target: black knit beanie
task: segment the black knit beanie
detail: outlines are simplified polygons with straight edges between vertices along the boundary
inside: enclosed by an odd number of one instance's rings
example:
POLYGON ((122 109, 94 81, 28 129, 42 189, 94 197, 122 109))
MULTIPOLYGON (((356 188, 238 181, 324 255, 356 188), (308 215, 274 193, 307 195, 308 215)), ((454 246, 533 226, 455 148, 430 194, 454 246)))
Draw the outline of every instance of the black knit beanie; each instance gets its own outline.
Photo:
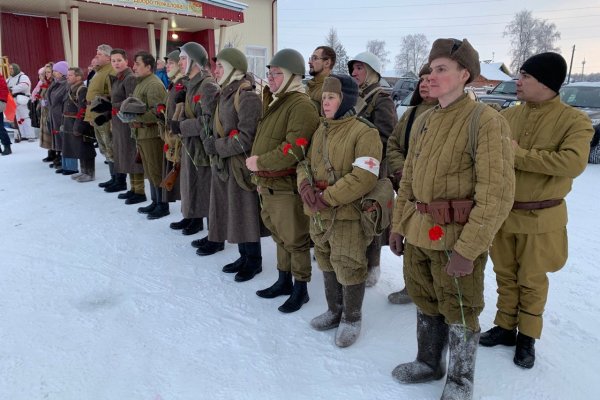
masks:
POLYGON ((546 52, 532 56, 524 62, 520 70, 534 77, 540 82, 552 90, 558 93, 561 86, 565 79, 567 72, 567 64, 564 58, 559 54, 552 52, 546 52))
POLYGON ((341 103, 333 119, 338 119, 344 115, 356 105, 358 98, 358 85, 352 77, 348 75, 340 75, 330 74, 325 80, 323 86, 323 92, 331 92, 341 94, 341 103))

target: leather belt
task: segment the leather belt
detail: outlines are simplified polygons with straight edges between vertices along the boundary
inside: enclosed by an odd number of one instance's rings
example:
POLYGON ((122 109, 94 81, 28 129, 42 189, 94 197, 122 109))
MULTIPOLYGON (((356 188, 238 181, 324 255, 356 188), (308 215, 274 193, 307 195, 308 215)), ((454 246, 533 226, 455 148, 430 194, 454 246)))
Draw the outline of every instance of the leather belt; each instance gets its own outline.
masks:
POLYGON ((296 170, 295 168, 291 168, 289 169, 277 171, 257 171, 253 172, 254 175, 258 177, 265 178, 276 178, 288 176, 296 175, 296 170))
POLYGON ((136 122, 132 122, 131 125, 132 127, 137 129, 142 128, 146 128, 156 126, 159 124, 155 123, 146 123, 136 122))
POLYGON ((544 209, 554 207, 560 205, 563 199, 553 199, 549 200, 538 201, 526 202, 520 202, 514 201, 512 209, 521 210, 533 210, 544 209))
POLYGON ((474 204, 473 200, 467 199, 457 199, 455 200, 437 200, 433 201, 429 204, 417 201, 415 203, 415 207, 418 212, 422 214, 428 214, 433 218, 435 223, 439 225, 448 224, 454 222, 463 225, 467 223, 469 216, 474 204))

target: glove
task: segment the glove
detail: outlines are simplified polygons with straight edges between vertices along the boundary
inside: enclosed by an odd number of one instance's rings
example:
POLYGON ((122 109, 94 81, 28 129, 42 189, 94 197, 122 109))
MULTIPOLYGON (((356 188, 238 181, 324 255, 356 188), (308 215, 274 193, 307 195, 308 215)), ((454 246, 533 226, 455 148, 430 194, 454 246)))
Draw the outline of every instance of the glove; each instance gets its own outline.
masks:
POLYGON ((299 192, 300 195, 303 202, 308 205, 312 204, 316 201, 315 197, 315 193, 314 190, 307 179, 303 179, 303 180, 300 185, 299 192))
POLYGON ((400 233, 392 232, 391 231, 389 238, 389 245, 391 250, 396 256, 400 256, 403 255, 404 251, 404 238, 400 233))
POLYGON ((100 114, 94 119, 94 123, 98 126, 102 126, 104 124, 109 121, 109 118, 104 114, 100 114))
POLYGON ((473 261, 469 260, 465 258, 457 252, 453 251, 447 264, 445 270, 448 275, 455 277, 460 277, 468 275, 473 272, 474 266, 473 261))
POLYGON ((173 119, 170 123, 170 129, 172 133, 172 134, 179 135, 181 134, 180 123, 180 121, 174 120, 173 119))
POLYGON ((183 103, 185 103, 186 96, 186 92, 185 90, 181 90, 181 91, 176 92, 175 101, 176 104, 183 103))
POLYGON ((204 139, 203 140, 203 144, 205 152, 209 155, 216 155, 218 154, 215 143, 215 139, 213 136, 209 136, 204 139))
POLYGON ((112 106, 111 102, 104 100, 106 99, 101 99, 99 104, 98 104, 90 110, 93 112, 100 113, 104 113, 108 112, 112 110, 112 106))

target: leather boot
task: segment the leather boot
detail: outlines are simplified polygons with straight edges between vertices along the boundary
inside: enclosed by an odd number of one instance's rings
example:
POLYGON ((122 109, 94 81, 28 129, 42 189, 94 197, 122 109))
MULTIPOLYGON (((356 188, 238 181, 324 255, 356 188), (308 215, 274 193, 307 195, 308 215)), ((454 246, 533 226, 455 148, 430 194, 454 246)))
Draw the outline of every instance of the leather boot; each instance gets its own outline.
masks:
POLYGON ((362 316, 361 310, 363 301, 366 284, 364 282, 359 284, 353 285, 342 286, 343 296, 343 309, 341 319, 336 332, 335 342, 337 346, 343 348, 352 345, 357 339, 360 333, 362 316))
POLYGON ((517 336, 516 343, 516 348, 515 355, 512 361, 518 366, 529 369, 534 366, 535 358, 535 339, 519 332, 517 336))
POLYGON ((238 249, 240 256, 237 260, 232 263, 226 264, 222 269, 223 272, 228 273, 237 273, 245 262, 246 262, 247 256, 245 247, 246 243, 239 243, 238 245, 238 249))
POLYGON ((135 194, 133 190, 128 190, 127 192, 123 193, 121 193, 117 196, 119 200, 120 199, 125 200, 130 198, 135 194))
POLYGON ((9 144, 5 145, 4 144, 4 148, 1 154, 3 156, 12 154, 11 147, 11 145, 9 144))
POLYGON ((337 280, 335 272, 323 272, 324 278, 325 295, 328 307, 328 310, 324 313, 312 319, 310 323, 312 328, 318 331, 323 331, 335 328, 339 326, 343 309, 343 292, 342 285, 337 280))
POLYGON ((459 324, 451 324, 449 327, 449 360, 448 373, 445 386, 440 400, 472 400, 473 392, 475 365, 480 332, 475 332, 459 324))
POLYGON ((186 227, 190 223, 192 219, 188 218, 183 218, 183 219, 177 222, 174 222, 169 225, 169 228, 175 230, 181 230, 186 227))
POLYGON ((156 207, 147 215, 147 219, 152 220, 159 219, 164 217, 170 214, 169 208, 169 204, 165 202, 159 202, 161 203, 157 203, 156 207))
POLYGON ((442 379, 446 371, 445 355, 448 343, 448 327, 443 316, 430 316, 426 315, 417 308, 417 339, 418 349, 417 356, 415 361, 398 365, 392 372, 392 376, 398 381, 402 383, 422 383, 442 379))
POLYGON ((140 207, 139 207, 137 211, 142 214, 148 214, 153 211, 157 204, 155 201, 152 201, 148 206, 140 207))
POLYGON ((285 313, 291 313, 297 311, 301 308, 303 304, 307 303, 309 300, 307 289, 307 282, 295 280, 290 297, 278 308, 279 311, 285 313))
MULTIPOLYGON (((200 239, 197 239, 191 242, 191 246, 197 249, 199 249, 206 245, 206 244, 208 241, 208 236, 206 236, 200 239)), ((236 270, 235 272, 237 272, 236 270)))
POLYGON ((114 183, 104 188, 104 192, 112 193, 127 190, 127 188, 126 179, 127 175, 123 173, 116 173, 114 176, 114 183))
POLYGON ((115 181, 114 168, 114 163, 112 162, 107 162, 109 168, 109 172, 111 176, 111 180, 110 178, 108 181, 102 182, 98 184, 99 187, 104 188, 111 186, 115 181))
POLYGON ((185 235, 192 235, 197 233, 203 230, 204 229, 203 220, 202 218, 191 218, 189 224, 182 229, 182 234, 185 235))
POLYGON ((258 273, 262 272, 262 257, 248 257, 245 263, 241 266, 239 271, 235 274, 234 280, 237 282, 244 282, 252 279, 258 273))
POLYGON ((55 151, 51 150, 48 150, 48 154, 46 158, 42 159, 43 162, 51 162, 55 159, 56 155, 55 151))
POLYGON ((125 204, 127 205, 131 205, 141 203, 147 201, 147 197, 145 194, 141 194, 135 193, 133 195, 125 200, 125 204))
POLYGON ((224 250, 224 242, 215 242, 208 240, 205 242, 197 249, 196 254, 199 256, 208 256, 224 250))
POLYGON ((274 284, 269 287, 265 289, 259 290, 256 292, 257 296, 264 298, 273 298, 284 295, 291 295, 294 284, 293 285, 292 275, 290 271, 286 271, 278 270, 278 280, 274 284))
POLYGON ((495 326, 487 331, 482 333, 479 340, 479 344, 486 347, 492 347, 497 345, 514 346, 517 341, 517 332, 516 328, 511 330, 503 328, 499 326, 495 326))
POLYGON ((412 300, 408 294, 406 286, 405 288, 397 292, 394 292, 388 295, 388 301, 393 304, 408 304, 412 303, 412 300))

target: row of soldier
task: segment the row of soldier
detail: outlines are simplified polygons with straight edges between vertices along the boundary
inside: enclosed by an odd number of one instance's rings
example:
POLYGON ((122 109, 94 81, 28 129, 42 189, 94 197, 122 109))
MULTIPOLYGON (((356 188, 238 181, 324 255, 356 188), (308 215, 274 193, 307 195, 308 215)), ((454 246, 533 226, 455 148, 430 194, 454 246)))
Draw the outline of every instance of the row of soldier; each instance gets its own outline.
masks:
MULTIPOLYGON (((223 250, 225 241, 238 245, 239 259, 222 267, 240 283, 262 272, 261 237, 271 235, 276 245, 278 280, 256 294, 262 298, 288 297, 278 310, 290 314, 309 301, 307 286, 312 274, 310 254, 311 238, 316 259, 324 277, 327 311, 310 322, 316 330, 336 329, 335 344, 341 347, 351 346, 360 334, 365 287, 378 283, 381 249, 388 238, 392 253, 403 256, 406 288, 390 295, 390 302, 403 304, 414 301, 417 306, 418 355, 414 362, 399 365, 392 373, 399 382, 414 384, 446 377, 445 351, 451 351, 443 399, 471 398, 477 345, 516 345, 514 363, 530 369, 535 361, 534 342, 541 335, 543 310, 548 292, 547 272, 557 271, 566 263, 566 196, 573 178, 585 169, 592 130, 588 117, 562 104, 556 94, 566 75, 566 64, 560 54, 546 53, 527 59, 520 72, 518 95, 526 104, 500 113, 465 96, 463 88, 479 74, 479 56, 467 40, 438 39, 433 46, 411 106, 398 122, 392 100, 380 87, 379 60, 368 52, 359 54, 348 63, 351 76, 331 74, 336 59, 334 50, 326 46, 317 47, 307 62, 312 79, 304 87, 305 61, 299 52, 287 48, 276 53, 268 65, 268 84, 258 96, 245 56, 238 49, 224 49, 216 55, 213 74, 207 52, 199 43, 187 43, 167 56, 168 92, 154 73, 156 59, 144 51, 134 55, 132 72, 128 67, 126 52, 104 45, 98 46, 98 68, 73 119, 89 121, 111 172, 111 180, 100 184, 108 191, 124 191, 119 195, 128 205, 146 201, 143 178, 149 179, 152 203, 137 210, 153 220, 169 214, 169 203, 180 198, 183 219, 170 225, 188 235, 203 230, 203 218, 207 218, 208 236, 192 242, 199 256, 207 256, 223 250), (499 287, 496 326, 481 335, 478 317, 483 308, 483 272, 490 248, 499 287), (389 235, 381 232, 395 202, 389 235), (398 191, 394 201, 390 180, 398 191)), ((82 173, 93 177, 93 170, 81 159, 82 173)), ((69 93, 82 96, 70 81, 69 93)), ((65 123, 59 131, 67 135, 70 128, 65 123)), ((64 111, 64 121, 73 116, 64 111)))

